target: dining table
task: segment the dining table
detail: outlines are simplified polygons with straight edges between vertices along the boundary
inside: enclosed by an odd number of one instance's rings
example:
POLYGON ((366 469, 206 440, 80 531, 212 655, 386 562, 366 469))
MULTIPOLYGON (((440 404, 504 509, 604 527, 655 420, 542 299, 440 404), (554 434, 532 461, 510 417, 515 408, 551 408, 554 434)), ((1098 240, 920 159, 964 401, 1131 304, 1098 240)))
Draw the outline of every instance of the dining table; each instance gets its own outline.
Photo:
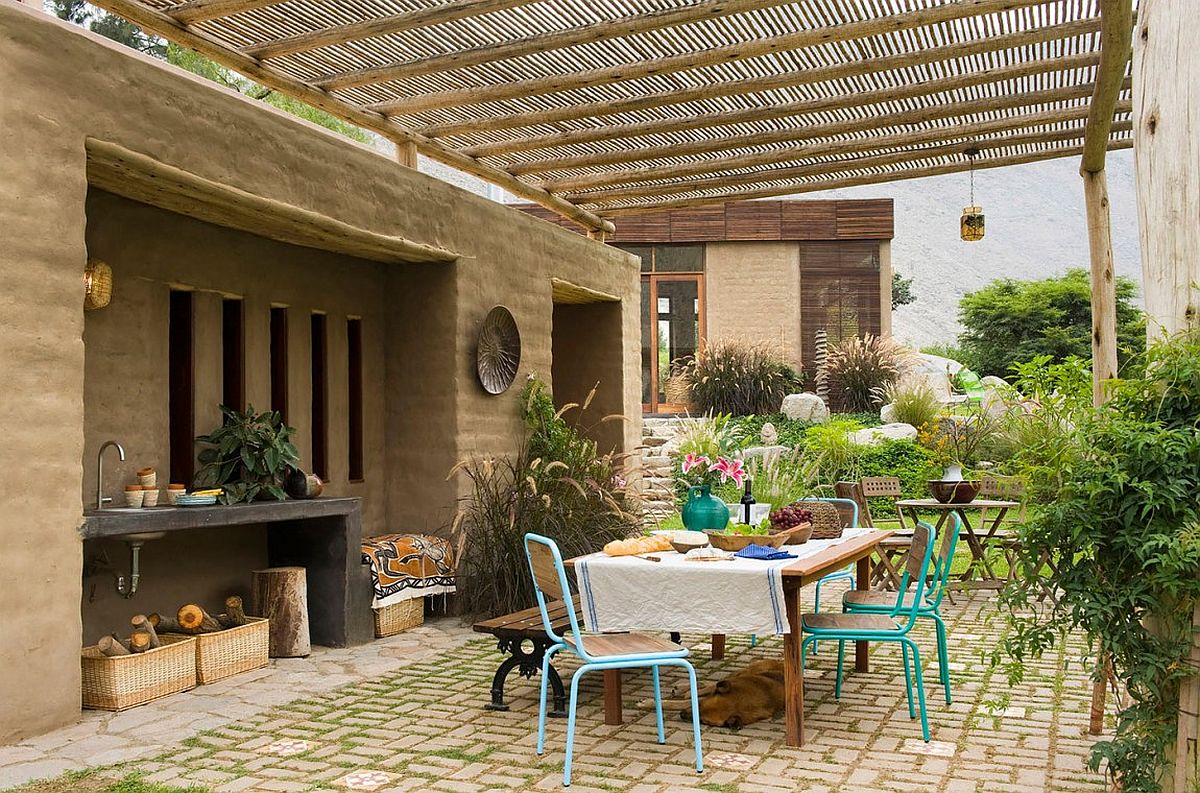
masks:
MULTIPOLYGON (((783 634, 784 687, 785 691, 785 739, 788 746, 802 746, 804 737, 804 683, 801 661, 801 644, 803 637, 801 623, 801 589, 825 576, 851 565, 856 565, 856 586, 865 589, 870 587, 871 558, 877 551, 879 544, 894 532, 887 530, 854 530, 836 541, 828 543, 815 553, 805 555, 779 568, 783 590, 787 629, 783 634)), ((622 680, 620 670, 605 670, 604 675, 604 712, 606 725, 622 724, 622 680)), ((867 642, 855 642, 855 670, 862 672, 870 670, 867 642)), ((589 555, 566 560, 567 567, 574 569, 580 560, 595 558, 599 555, 589 555)), ((658 630, 659 626, 627 625, 627 630, 658 630)), ((646 569, 652 574, 655 569, 666 569, 660 565, 648 565, 646 569)))
POLYGON ((951 514, 957 514, 962 523, 963 532, 960 539, 965 539, 973 557, 967 567, 950 586, 955 589, 1002 589, 1008 579, 997 575, 987 555, 988 548, 1009 539, 1008 533, 1000 530, 1007 511, 1020 507, 1019 502, 993 499, 977 499, 963 503, 943 503, 931 498, 919 499, 903 499, 896 502, 897 509, 904 511, 916 526, 921 512, 939 512, 934 528, 940 533, 951 514), (971 521, 972 512, 978 513, 978 527, 971 521))

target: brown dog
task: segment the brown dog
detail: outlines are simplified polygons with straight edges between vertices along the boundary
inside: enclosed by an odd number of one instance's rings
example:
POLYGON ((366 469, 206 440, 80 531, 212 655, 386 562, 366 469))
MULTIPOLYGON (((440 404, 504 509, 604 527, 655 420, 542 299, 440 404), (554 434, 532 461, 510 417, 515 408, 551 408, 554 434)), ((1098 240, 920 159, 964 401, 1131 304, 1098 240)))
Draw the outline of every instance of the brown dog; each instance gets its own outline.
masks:
MULTIPOLYGON (((785 708, 783 664, 781 660, 759 660, 753 662, 746 668, 714 684, 698 687, 700 721, 706 725, 737 729, 755 722, 772 718, 785 708)), ((672 699, 663 699, 663 709, 681 708, 680 719, 691 721, 691 701, 686 690, 672 692, 672 699)), ((639 701, 639 708, 654 710, 654 699, 639 701)))

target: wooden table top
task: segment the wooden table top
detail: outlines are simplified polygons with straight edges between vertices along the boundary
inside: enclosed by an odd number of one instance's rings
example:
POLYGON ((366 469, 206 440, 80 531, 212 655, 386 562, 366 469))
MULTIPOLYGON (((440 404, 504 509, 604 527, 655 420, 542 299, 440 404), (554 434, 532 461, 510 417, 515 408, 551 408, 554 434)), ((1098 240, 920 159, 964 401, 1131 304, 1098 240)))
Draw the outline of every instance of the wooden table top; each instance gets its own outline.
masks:
POLYGON ((1020 506, 1019 502, 1003 500, 976 499, 970 502, 962 503, 943 503, 931 498, 925 499, 907 499, 895 501, 897 507, 910 508, 956 510, 962 508, 1014 508, 1020 506))

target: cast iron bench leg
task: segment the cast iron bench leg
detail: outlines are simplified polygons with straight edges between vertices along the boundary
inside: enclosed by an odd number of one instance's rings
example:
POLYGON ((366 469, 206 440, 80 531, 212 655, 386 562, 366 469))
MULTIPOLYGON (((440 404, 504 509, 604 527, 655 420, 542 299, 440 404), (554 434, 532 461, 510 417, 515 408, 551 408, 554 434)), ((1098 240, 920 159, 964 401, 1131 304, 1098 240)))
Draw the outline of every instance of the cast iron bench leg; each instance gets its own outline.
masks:
MULTIPOLYGON (((496 711, 508 711, 509 707, 504 701, 504 687, 507 676, 512 669, 519 667, 520 675, 530 680, 540 669, 544 654, 550 643, 544 638, 532 638, 527 640, 533 645, 532 652, 525 652, 523 645, 525 639, 501 638, 498 642, 498 649, 503 653, 509 653, 509 657, 500 664, 494 677, 491 692, 491 702, 485 705, 485 709, 496 711)), ((553 690, 554 709, 547 714, 553 717, 566 717, 566 698, 563 682, 552 664, 549 668, 549 683, 553 690)))

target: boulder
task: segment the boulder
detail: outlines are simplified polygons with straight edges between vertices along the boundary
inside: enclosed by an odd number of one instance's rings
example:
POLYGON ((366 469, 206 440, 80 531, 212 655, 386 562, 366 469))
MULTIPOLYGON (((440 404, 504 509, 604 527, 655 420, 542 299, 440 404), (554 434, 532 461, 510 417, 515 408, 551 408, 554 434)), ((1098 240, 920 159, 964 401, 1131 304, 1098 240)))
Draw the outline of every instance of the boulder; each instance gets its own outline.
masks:
POLYGON ((1003 389, 1009 386, 1007 382, 1001 378, 993 375, 989 375, 981 378, 981 385, 987 388, 1003 389))
POLYGON ((885 424, 894 423, 896 420, 896 408, 893 402, 882 406, 880 410, 880 421, 885 424))
POLYGON ((918 436, 918 430, 914 426, 904 423, 890 423, 878 427, 868 428, 856 431, 849 434, 851 442, 859 445, 876 446, 887 440, 916 440, 918 436))
POLYGON ((773 446, 777 444, 778 440, 778 433, 776 428, 772 422, 766 422, 762 427, 760 433, 760 440, 763 445, 768 446, 773 446))
POLYGON ((807 393, 791 394, 784 397, 781 407, 781 412, 789 419, 795 421, 806 421, 816 423, 826 423, 829 419, 829 411, 823 400, 815 394, 807 393))
POLYGON ((951 394, 950 379, 962 368, 962 364, 951 359, 923 353, 915 353, 905 357, 901 364, 901 372, 897 384, 898 388, 913 387, 924 385, 929 387, 941 402, 950 402, 951 394))
POLYGON ((790 452, 790 447, 782 445, 764 445, 748 447, 741 451, 741 457, 745 460, 749 460, 753 458, 763 458, 764 460, 776 458, 786 453, 790 452))

